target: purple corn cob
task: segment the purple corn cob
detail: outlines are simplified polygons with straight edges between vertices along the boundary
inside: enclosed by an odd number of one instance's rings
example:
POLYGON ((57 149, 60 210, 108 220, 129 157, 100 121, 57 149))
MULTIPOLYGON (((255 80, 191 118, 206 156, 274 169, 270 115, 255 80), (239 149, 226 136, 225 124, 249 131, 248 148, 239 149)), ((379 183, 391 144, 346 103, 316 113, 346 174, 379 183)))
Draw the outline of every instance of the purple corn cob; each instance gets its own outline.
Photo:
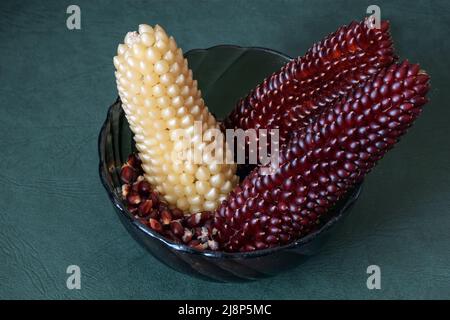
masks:
POLYGON ((214 225, 217 230, 217 240, 223 250, 230 251, 248 251, 286 244, 307 234, 317 227, 329 209, 362 179, 407 130, 422 111, 422 107, 427 101, 425 96, 429 88, 429 76, 416 65, 406 61, 401 64, 395 64, 382 70, 328 108, 310 124, 294 133, 290 141, 280 152, 280 166, 273 175, 260 175, 257 167, 240 185, 235 188, 216 211, 214 225))
POLYGON ((239 101, 231 114, 224 121, 225 128, 256 129, 279 129, 281 146, 287 141, 289 131, 296 130, 309 124, 315 117, 321 113, 327 104, 340 97, 363 81, 383 68, 390 65, 395 59, 393 51, 388 22, 383 20, 380 29, 369 29, 364 20, 342 27, 319 42, 313 45, 304 56, 293 60, 287 64, 283 68, 266 79, 245 98, 239 101))

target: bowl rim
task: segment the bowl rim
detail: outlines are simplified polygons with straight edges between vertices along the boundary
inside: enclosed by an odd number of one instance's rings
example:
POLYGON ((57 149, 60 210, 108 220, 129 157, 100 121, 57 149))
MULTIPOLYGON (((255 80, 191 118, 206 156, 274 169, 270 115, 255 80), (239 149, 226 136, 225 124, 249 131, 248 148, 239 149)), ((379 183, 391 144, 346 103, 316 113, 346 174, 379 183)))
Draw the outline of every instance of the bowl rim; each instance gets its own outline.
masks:
POLYGON ((205 52, 211 50, 220 49, 231 48, 229 49, 248 50, 252 50, 266 52, 275 55, 279 56, 284 59, 289 60, 290 60, 294 59, 290 56, 282 52, 277 50, 264 47, 256 46, 243 46, 231 44, 218 44, 220 45, 216 45, 205 48, 196 48, 188 50, 184 55, 188 55, 197 52, 205 52))
MULTIPOLYGON (((294 249, 300 246, 307 244, 334 225, 339 220, 343 217, 350 207, 360 195, 362 187, 362 183, 356 185, 346 202, 338 214, 332 217, 317 230, 293 242, 280 246, 248 252, 232 252, 205 250, 201 250, 193 248, 185 244, 177 243, 166 238, 161 234, 144 225, 129 212, 124 205, 122 200, 117 195, 108 185, 106 175, 107 168, 103 164, 105 158, 102 146, 106 144, 106 126, 111 121, 112 113, 117 104, 121 102, 119 97, 108 109, 106 118, 102 125, 98 138, 99 172, 100 179, 111 201, 116 208, 131 224, 135 228, 173 250, 188 254, 198 255, 210 258, 219 259, 229 259, 233 260, 247 258, 256 258, 269 255, 278 251, 294 249)), ((246 47, 235 45, 222 44, 206 48, 196 48, 188 51, 183 55, 187 56, 192 53, 224 48, 233 48, 238 49, 262 51, 277 55, 287 60, 291 60, 292 58, 278 51, 272 49, 261 47, 246 47)))

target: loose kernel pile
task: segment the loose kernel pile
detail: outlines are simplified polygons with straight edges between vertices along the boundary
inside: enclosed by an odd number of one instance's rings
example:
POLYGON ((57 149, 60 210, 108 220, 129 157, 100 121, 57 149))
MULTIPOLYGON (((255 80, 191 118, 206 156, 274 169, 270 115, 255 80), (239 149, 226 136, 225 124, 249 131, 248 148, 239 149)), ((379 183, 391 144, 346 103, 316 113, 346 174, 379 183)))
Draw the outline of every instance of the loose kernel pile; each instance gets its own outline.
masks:
POLYGON ((217 242, 212 239, 215 232, 212 227, 213 216, 212 212, 200 212, 188 216, 183 214, 182 210, 175 208, 171 209, 166 202, 162 200, 158 192, 153 190, 150 184, 144 179, 141 161, 136 154, 131 154, 126 163, 122 166, 120 175, 122 183, 122 197, 126 205, 129 212, 135 216, 140 222, 169 239, 175 242, 184 244, 200 250, 216 250, 219 248, 217 242))
MULTIPOLYGON (((115 72, 119 94, 141 159, 145 178, 162 196, 171 208, 178 208, 186 214, 214 210, 233 188, 237 184, 236 165, 219 163, 204 158, 205 142, 211 139, 207 137, 209 129, 219 129, 218 123, 205 105, 187 62, 172 36, 170 38, 163 29, 158 25, 153 28, 147 25, 139 25, 139 32, 128 32, 123 43, 118 46, 118 54, 114 58, 115 72), (202 141, 194 146, 202 157, 201 161, 193 161, 193 142, 202 141), (177 129, 184 129, 191 138, 184 142, 177 134, 177 129), (201 132, 195 131, 195 121, 202 124, 201 132), (176 158, 181 154, 186 154, 186 158, 176 158)), ((229 157, 229 150, 225 149, 223 154, 229 157)))

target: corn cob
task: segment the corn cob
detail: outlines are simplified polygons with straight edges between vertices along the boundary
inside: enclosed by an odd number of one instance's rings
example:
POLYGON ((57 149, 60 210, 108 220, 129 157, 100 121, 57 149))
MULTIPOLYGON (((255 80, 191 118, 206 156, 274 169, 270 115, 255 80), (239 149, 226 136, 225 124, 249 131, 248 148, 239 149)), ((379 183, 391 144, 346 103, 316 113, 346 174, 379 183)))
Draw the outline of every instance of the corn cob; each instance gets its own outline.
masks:
POLYGON ((429 77, 415 64, 406 63, 394 64, 375 75, 322 113, 316 120, 294 134, 289 143, 280 152, 280 166, 274 174, 264 176, 260 174, 257 168, 238 186, 230 194, 216 211, 214 225, 218 232, 217 239, 223 249, 229 251, 249 251, 288 243, 305 235, 316 227, 338 200, 361 180, 406 131, 421 112, 423 106, 427 101, 425 96, 429 88, 429 77))
MULTIPOLYGON (((158 25, 153 28, 147 25, 139 25, 139 32, 128 32, 123 43, 118 46, 118 54, 114 58, 115 72, 118 90, 127 119, 132 130, 146 179, 164 198, 172 208, 176 207, 188 214, 206 210, 214 210, 220 202, 238 182, 238 178, 235 174, 236 165, 213 161, 194 161, 192 142, 197 141, 196 147, 202 157, 205 146, 205 135, 209 129, 219 129, 217 122, 206 106, 186 60, 173 38, 168 36, 164 30, 158 25), (191 141, 179 141, 176 133, 178 129, 185 129, 192 139, 191 141), (190 155, 183 159, 173 159, 174 153, 190 155), (200 132, 196 133, 194 125, 197 121, 201 122, 200 132)), ((229 150, 224 150, 225 154, 229 155, 229 150)))
POLYGON ((225 128, 258 129, 279 129, 280 145, 285 144, 289 139, 289 132, 308 125, 315 117, 321 113, 326 105, 335 100, 384 67, 389 66, 396 58, 393 51, 388 22, 383 20, 380 29, 372 29, 367 26, 366 21, 352 23, 339 29, 311 47, 305 55, 289 62, 279 71, 267 78, 246 97, 238 102, 231 114, 224 121, 225 128))

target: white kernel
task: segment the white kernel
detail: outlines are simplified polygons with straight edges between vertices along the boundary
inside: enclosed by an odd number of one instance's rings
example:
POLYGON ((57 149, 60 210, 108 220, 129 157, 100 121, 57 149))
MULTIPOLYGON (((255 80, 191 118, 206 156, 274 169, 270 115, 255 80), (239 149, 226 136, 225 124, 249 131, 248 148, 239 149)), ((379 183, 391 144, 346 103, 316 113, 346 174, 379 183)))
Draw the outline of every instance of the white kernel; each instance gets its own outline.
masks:
POLYGON ((234 172, 232 168, 228 168, 225 172, 225 177, 227 178, 231 178, 234 174, 234 172))
POLYGON ((169 39, 166 33, 163 29, 156 29, 155 27, 155 35, 156 39, 161 41, 168 42, 169 40, 169 39))
POLYGON ((182 173, 183 169, 183 166, 181 161, 174 161, 172 164, 172 168, 173 172, 178 174, 182 173))
POLYGON ((170 98, 166 96, 162 96, 158 98, 157 99, 157 103, 160 108, 166 108, 170 106, 170 98))
POLYGON ((162 40, 157 40, 155 44, 155 47, 159 49, 161 52, 165 52, 168 48, 167 42, 162 40))
POLYGON ((222 168, 223 167, 216 162, 213 162, 209 164, 208 167, 211 174, 216 174, 220 173, 220 172, 222 168))
POLYGON ((150 86, 152 86, 158 83, 159 79, 157 75, 153 73, 152 73, 144 76, 144 83, 150 86))
POLYGON ((192 185, 194 184, 190 184, 185 186, 185 194, 187 198, 191 197, 196 194, 196 191, 194 186, 192 185))
MULTIPOLYGON (((138 28, 138 32, 141 34, 146 33, 150 33, 151 35, 154 31, 152 27, 146 24, 140 24, 138 28)), ((141 36, 142 38, 142 35, 141 36)))
POLYGON ((192 96, 188 96, 185 101, 185 106, 188 107, 192 107, 194 105, 195 101, 193 97, 192 96))
POLYGON ((165 87, 159 84, 158 84, 152 87, 152 94, 156 97, 160 97, 164 95, 165 93, 165 87))
POLYGON ((124 55, 127 50, 127 46, 126 46, 123 44, 119 44, 117 50, 117 54, 120 55, 124 55))
POLYGON ((210 188, 210 186, 208 182, 206 181, 196 181, 195 184, 196 189, 198 193, 203 195, 203 194, 207 193, 210 188))
POLYGON ((139 80, 141 77, 141 75, 137 72, 130 69, 126 72, 126 76, 128 80, 133 81, 139 80))
POLYGON ((205 195, 205 199, 210 200, 212 201, 217 199, 219 194, 217 189, 215 188, 211 188, 205 195))
POLYGON ((129 85, 129 89, 130 93, 134 95, 139 93, 140 91, 140 86, 135 82, 130 82, 129 85))
POLYGON ((159 82, 164 85, 168 87, 169 86, 174 82, 174 78, 172 74, 169 73, 165 73, 159 76, 159 82))
POLYGON ((168 72, 169 70, 169 64, 164 60, 158 60, 154 65, 154 70, 157 74, 161 75, 168 72))
POLYGON ((192 115, 196 116, 200 114, 201 114, 201 110, 199 106, 197 105, 195 105, 191 107, 190 112, 192 115))
MULTIPOLYGON (((152 97, 146 97, 144 100, 144 106, 149 109, 150 109, 154 110, 153 109, 156 105, 156 99, 152 97)), ((142 92, 142 86, 141 88, 141 94, 142 92)))
POLYGON ((201 206, 195 205, 191 205, 189 209, 189 212, 192 213, 197 213, 203 211, 201 206))
POLYGON ((165 122, 164 122, 160 120, 154 120, 153 122, 152 120, 152 125, 154 129, 155 130, 156 130, 160 131, 165 129, 165 122))
POLYGON ((181 123, 182 127, 186 128, 187 127, 192 125, 194 121, 194 120, 193 116, 188 114, 188 115, 183 116, 181 119, 181 123))
POLYGON ((173 107, 178 108, 182 107, 184 105, 184 101, 183 97, 179 96, 175 96, 177 97, 173 97, 171 103, 173 107))
POLYGON ((128 32, 125 37, 124 39, 124 43, 130 47, 135 43, 139 41, 139 36, 137 32, 133 31, 134 32, 128 32))
POLYGON ((207 181, 209 178, 210 177, 210 173, 208 169, 202 166, 198 168, 196 172, 195 177, 199 180, 203 181, 207 181))
POLYGON ((167 107, 163 109, 162 108, 161 114, 163 118, 164 119, 168 119, 174 117, 176 113, 174 109, 171 107, 167 107))
POLYGON ((174 62, 175 58, 175 56, 173 52, 171 51, 169 51, 164 54, 163 59, 169 63, 169 64, 173 62, 174 62))
POLYGON ((192 184, 194 180, 194 178, 193 176, 186 173, 184 173, 180 175, 180 183, 181 183, 186 186, 192 184))
POLYGON ((148 75, 153 74, 153 68, 152 64, 144 60, 141 60, 139 63, 139 71, 144 75, 148 75))
POLYGON ((167 127, 170 129, 177 129, 179 126, 178 120, 177 118, 174 118, 167 120, 167 127))
POLYGON ((174 195, 170 194, 166 194, 165 196, 164 194, 164 199, 170 204, 175 204, 177 200, 177 197, 174 195))
POLYGON ((185 170, 185 172, 190 174, 193 175, 196 173, 198 166, 191 161, 187 161, 185 164, 184 172, 185 170))
POLYGON ((189 197, 187 199, 190 205, 194 205, 197 206, 201 205, 202 201, 202 197, 199 195, 195 195, 197 196, 189 197))
POLYGON ((149 47, 153 45, 155 41, 155 37, 153 33, 143 33, 141 36, 141 41, 145 46, 149 47))
POLYGON ((161 58, 161 54, 158 49, 157 49, 153 47, 149 47, 146 52, 146 56, 149 62, 154 63, 159 62, 161 58))
POLYGON ((128 57, 127 59, 126 57, 126 61, 128 65, 128 66, 134 69, 138 69, 138 63, 136 59, 132 57, 128 57))
POLYGON ((168 174, 167 179, 171 184, 177 184, 179 181, 178 176, 174 174, 168 174))
POLYGON ((211 176, 210 180, 211 186, 218 188, 224 183, 225 179, 224 175, 221 173, 217 174, 216 174, 212 176, 211 176))
POLYGON ((173 84, 167 87, 167 93, 170 97, 174 97, 178 96, 179 92, 179 89, 177 85, 175 84, 173 84))
POLYGON ((115 68, 118 70, 121 64, 125 63, 124 62, 123 58, 119 56, 114 56, 113 61, 115 68))
MULTIPOLYGON (((176 62, 170 66, 170 72, 173 74, 179 74, 181 69, 179 64, 176 62)), ((176 79, 176 83, 180 85, 184 84, 184 75, 180 74, 176 79)))
POLYGON ((177 46, 175 39, 171 36, 169 39, 169 46, 170 50, 174 51, 178 49, 177 46))
POLYGON ((143 45, 139 43, 135 43, 132 48, 134 56, 138 59, 143 59, 145 55, 146 51, 146 47, 143 45))
POLYGON ((189 86, 185 85, 181 87, 181 91, 180 92, 183 97, 188 97, 190 93, 190 89, 189 86))
POLYGON ((203 205, 203 209, 207 211, 211 211, 215 210, 218 204, 216 201, 205 201, 203 205))
MULTIPOLYGON (((161 167, 162 172, 166 175, 169 174, 170 170, 169 165, 167 164, 163 164, 161 167)), ((164 186, 165 188, 167 187, 165 186, 164 186)))
POLYGON ((189 206, 189 204, 186 198, 184 197, 180 197, 179 199, 178 197, 176 204, 179 209, 183 211, 184 211, 188 210, 189 206))

